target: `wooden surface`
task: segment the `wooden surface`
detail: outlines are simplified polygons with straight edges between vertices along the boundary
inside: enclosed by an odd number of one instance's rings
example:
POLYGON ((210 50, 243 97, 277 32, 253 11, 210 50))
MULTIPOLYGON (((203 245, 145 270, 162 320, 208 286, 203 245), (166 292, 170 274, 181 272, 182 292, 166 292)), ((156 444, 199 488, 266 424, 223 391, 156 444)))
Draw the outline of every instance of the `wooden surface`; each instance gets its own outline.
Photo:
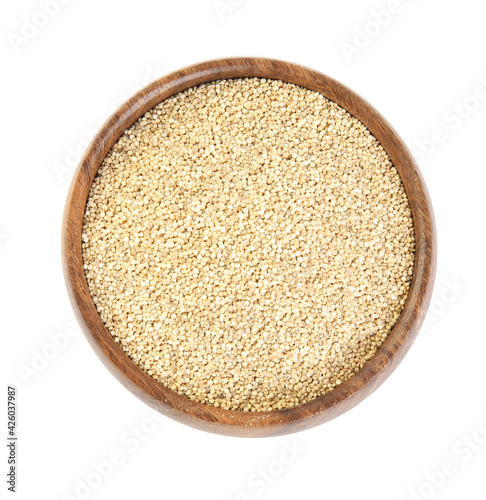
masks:
POLYGON ((148 405, 169 417, 191 426, 210 432, 236 436, 263 436, 280 435, 298 431, 329 421, 353 407, 373 392, 396 368, 412 344, 422 323, 431 297, 436 265, 436 244, 434 220, 429 198, 424 182, 410 152, 386 120, 362 98, 336 81, 318 72, 301 66, 280 61, 256 58, 235 58, 211 61, 188 67, 170 74, 145 87, 120 107, 103 126, 86 151, 74 176, 67 199, 63 220, 62 251, 65 281, 76 316, 88 341, 105 365, 120 382, 148 405), (364 124, 383 146, 399 173, 410 201, 415 228, 416 250, 414 274, 408 298, 398 322, 383 345, 361 371, 329 393, 315 400, 291 409, 257 413, 222 410, 194 402, 166 388, 137 367, 116 344, 99 317, 89 292, 83 268, 81 237, 85 207, 92 182, 106 154, 123 132, 147 111, 165 99, 192 86, 216 80, 242 77, 258 77, 281 80, 319 92, 345 109, 364 124))

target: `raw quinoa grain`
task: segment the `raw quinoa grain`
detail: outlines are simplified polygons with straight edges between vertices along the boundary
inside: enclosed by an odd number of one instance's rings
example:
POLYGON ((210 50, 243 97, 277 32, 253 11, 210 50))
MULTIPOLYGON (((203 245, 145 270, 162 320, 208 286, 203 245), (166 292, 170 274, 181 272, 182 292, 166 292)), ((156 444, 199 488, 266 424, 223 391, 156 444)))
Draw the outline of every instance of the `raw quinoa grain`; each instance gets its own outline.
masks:
POLYGON ((192 88, 165 100, 140 118, 120 137, 106 157, 92 185, 86 209, 83 232, 83 258, 89 290, 103 322, 120 347, 143 370, 169 388, 196 401, 224 409, 258 411, 288 408, 314 399, 330 391, 360 370, 384 342, 402 311, 409 289, 414 265, 414 234, 410 207, 401 180, 385 151, 362 123, 318 93, 275 80, 250 78, 218 81, 192 88))

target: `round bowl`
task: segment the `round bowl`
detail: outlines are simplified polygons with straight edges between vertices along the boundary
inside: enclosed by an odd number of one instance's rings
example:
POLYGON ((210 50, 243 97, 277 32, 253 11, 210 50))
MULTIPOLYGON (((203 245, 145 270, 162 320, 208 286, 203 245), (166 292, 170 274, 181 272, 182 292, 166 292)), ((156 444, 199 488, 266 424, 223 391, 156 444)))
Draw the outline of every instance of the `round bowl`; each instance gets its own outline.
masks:
POLYGON ((230 58, 201 63, 179 70, 159 79, 138 92, 118 109, 103 126, 90 144, 81 160, 73 179, 67 199, 63 220, 62 251, 65 280, 72 305, 85 336, 103 363, 122 384, 148 405, 167 416, 185 424, 213 433, 247 437, 281 435, 306 429, 330 420, 345 412, 369 396, 395 369, 411 346, 423 322, 432 292, 436 263, 436 241, 433 214, 428 194, 419 170, 409 150, 391 126, 369 103, 345 86, 325 75, 302 66, 281 61, 258 58, 230 58), (230 411, 195 402, 165 387, 139 368, 117 345, 100 318, 89 292, 83 267, 82 244, 82 230, 85 208, 92 183, 106 155, 122 133, 147 111, 174 94, 198 85, 216 80, 255 77, 280 80, 318 92, 339 105, 364 124, 385 149, 400 176, 409 199, 413 218, 416 243, 414 272, 408 297, 398 321, 386 340, 376 353, 359 372, 328 393, 314 400, 289 409, 259 412, 230 411))

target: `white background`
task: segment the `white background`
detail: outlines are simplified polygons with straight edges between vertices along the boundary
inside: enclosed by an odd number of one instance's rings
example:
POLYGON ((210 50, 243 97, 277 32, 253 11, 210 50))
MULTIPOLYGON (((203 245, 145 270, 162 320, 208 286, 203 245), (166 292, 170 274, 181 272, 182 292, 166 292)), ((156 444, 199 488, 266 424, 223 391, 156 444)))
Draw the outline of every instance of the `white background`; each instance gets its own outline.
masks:
MULTIPOLYGON (((484 57, 486 48, 485 9, 481 1, 397 0, 347 1, 221 0, 216 9, 213 0, 102 0, 51 0, 48 18, 37 0, 1 2, 1 132, 0 225, 2 365, 2 399, 8 383, 18 386, 18 498, 31 500, 87 498, 266 499, 289 498, 401 500, 423 498, 486 499, 486 381, 484 308, 486 274, 484 265, 486 70, 484 57), (304 64, 334 77, 366 98, 390 121, 417 156, 431 195, 437 221, 439 254, 435 296, 427 323, 404 362, 378 391, 353 410, 331 422, 293 436, 259 439, 238 439, 204 433, 166 419, 155 420, 152 411, 123 388, 101 364, 82 335, 66 336, 74 317, 65 290, 61 268, 60 233, 63 206, 77 156, 86 146, 85 139, 134 91, 154 79, 180 67, 212 58, 243 55, 271 57, 304 64), (291 463, 283 464, 279 458, 286 446, 297 447, 291 463), (117 452, 118 464, 104 467, 105 478, 96 474, 96 465, 108 461, 117 452), (445 462, 449 475, 439 472, 445 462)), ((2 446, 2 471, 6 470, 6 448, 2 446)), ((2 472, 2 491, 8 489, 2 472)), ((0 418, 6 435, 6 418, 0 418)))

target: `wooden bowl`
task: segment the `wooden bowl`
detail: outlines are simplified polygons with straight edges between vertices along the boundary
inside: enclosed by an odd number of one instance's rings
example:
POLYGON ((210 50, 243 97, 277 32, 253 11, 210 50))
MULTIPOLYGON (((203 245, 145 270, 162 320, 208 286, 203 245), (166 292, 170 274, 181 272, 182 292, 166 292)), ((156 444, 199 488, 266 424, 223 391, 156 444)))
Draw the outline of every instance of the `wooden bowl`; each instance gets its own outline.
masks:
POLYGON ((387 121, 367 102, 352 91, 336 81, 316 71, 294 64, 275 60, 256 58, 231 58, 205 62, 176 71, 154 82, 137 93, 119 108, 102 127, 87 149, 74 176, 67 199, 63 220, 62 251, 65 280, 74 311, 85 335, 102 362, 122 384, 148 405, 169 417, 191 426, 210 432, 236 436, 265 436, 280 435, 303 430, 330 420, 350 409, 370 395, 395 369, 411 346, 424 319, 432 292, 436 263, 436 241, 433 214, 428 194, 419 170, 409 150, 387 121), (167 98, 194 86, 216 80, 245 77, 257 77, 282 80, 320 93, 346 110, 363 123, 383 146, 400 175, 410 202, 414 225, 416 244, 415 267, 408 298, 397 323, 375 355, 359 372, 330 392, 312 401, 290 409, 260 412, 229 411, 194 402, 162 385, 140 369, 117 345, 100 318, 89 292, 83 267, 82 246, 82 230, 85 207, 93 180, 106 155, 122 133, 147 111, 167 98))

